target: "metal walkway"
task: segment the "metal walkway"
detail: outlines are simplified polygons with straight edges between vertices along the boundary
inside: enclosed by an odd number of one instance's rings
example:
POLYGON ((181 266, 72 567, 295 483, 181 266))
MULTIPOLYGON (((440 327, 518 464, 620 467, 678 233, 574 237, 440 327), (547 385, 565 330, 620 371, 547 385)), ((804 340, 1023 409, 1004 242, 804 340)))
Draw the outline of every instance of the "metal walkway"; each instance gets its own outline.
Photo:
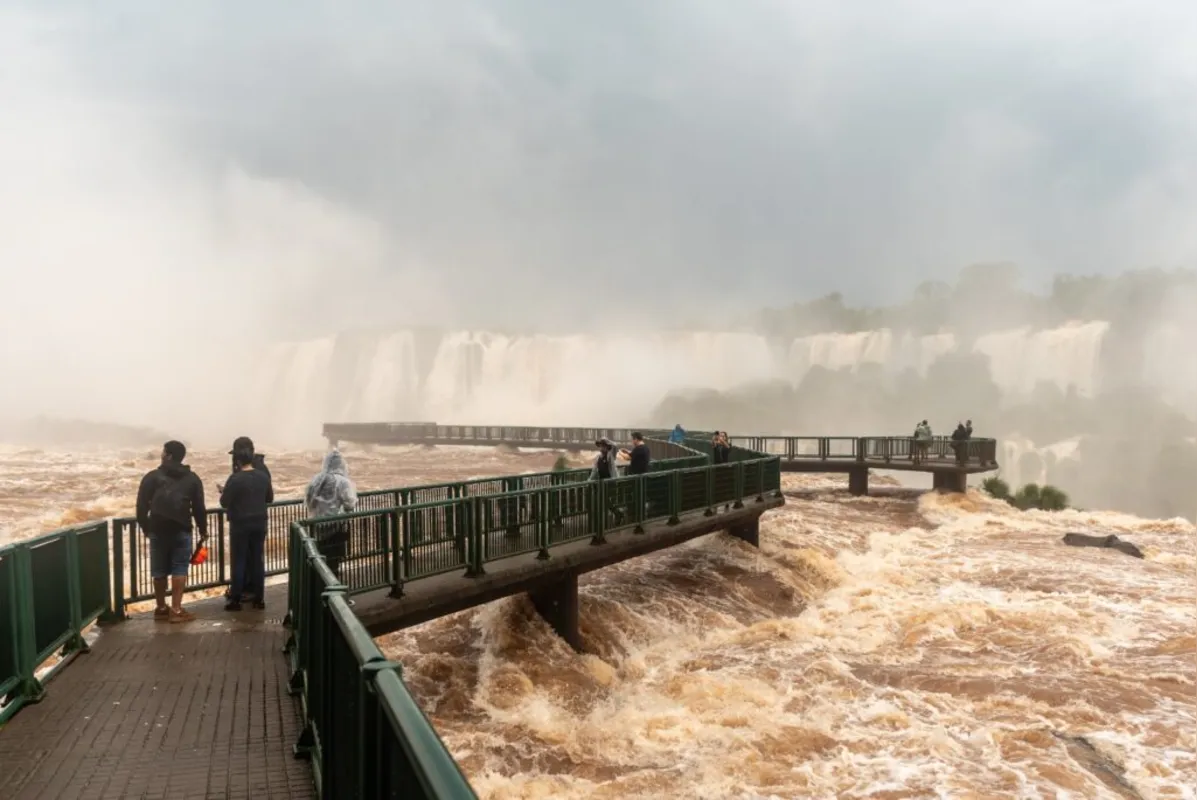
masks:
POLYGON ((187 606, 198 618, 182 625, 155 621, 150 614, 135 615, 124 623, 103 628, 93 646, 52 680, 42 701, 28 706, 4 726, 0 741, 0 798, 176 798, 310 798, 314 796, 311 766, 291 754, 303 726, 298 702, 288 694, 289 667, 282 648, 288 631, 279 623, 286 609, 285 586, 267 591, 267 611, 224 612, 222 598, 191 602, 187 606))

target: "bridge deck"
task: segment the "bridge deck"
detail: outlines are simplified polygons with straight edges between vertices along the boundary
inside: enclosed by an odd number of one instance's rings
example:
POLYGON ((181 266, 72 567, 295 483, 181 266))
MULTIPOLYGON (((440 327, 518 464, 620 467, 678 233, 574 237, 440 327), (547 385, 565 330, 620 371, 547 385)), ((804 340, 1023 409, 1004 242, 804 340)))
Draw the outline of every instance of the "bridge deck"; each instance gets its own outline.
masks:
MULTIPOLYGON (((684 513, 677 525, 670 526, 663 520, 644 524, 644 533, 638 534, 627 528, 608 533, 604 544, 596 546, 588 538, 552 547, 550 559, 539 560, 534 552, 485 563, 486 575, 468 578, 458 571, 416 581, 405 586, 403 598, 391 598, 387 589, 356 595, 354 612, 372 635, 377 636, 518 593, 536 589, 569 573, 577 575, 670 547, 713 532, 755 522, 765 511, 784 505, 784 497, 766 496, 762 501, 746 500, 742 509, 719 509, 709 517, 701 510, 684 513)), ((503 533, 492 534, 497 540, 503 533)))
POLYGON ((291 755, 302 726, 297 702, 288 693, 288 666, 282 651, 286 633, 279 620, 286 607, 285 586, 268 589, 267 611, 224 612, 222 598, 189 603, 198 620, 181 625, 157 622, 148 614, 136 615, 125 623, 103 629, 91 649, 53 679, 42 702, 25 708, 0 730, 0 796, 7 798, 311 798, 314 794, 311 768, 291 755))
POLYGON ((929 457, 918 463, 913 462, 910 458, 892 458, 887 460, 879 457, 871 457, 861 460, 846 458, 802 458, 788 459, 783 456, 780 463, 782 472, 819 473, 846 473, 866 467, 871 470, 910 471, 927 473, 936 472, 946 472, 970 474, 978 474, 997 470, 997 465, 972 460, 965 462, 957 461, 953 456, 929 457))

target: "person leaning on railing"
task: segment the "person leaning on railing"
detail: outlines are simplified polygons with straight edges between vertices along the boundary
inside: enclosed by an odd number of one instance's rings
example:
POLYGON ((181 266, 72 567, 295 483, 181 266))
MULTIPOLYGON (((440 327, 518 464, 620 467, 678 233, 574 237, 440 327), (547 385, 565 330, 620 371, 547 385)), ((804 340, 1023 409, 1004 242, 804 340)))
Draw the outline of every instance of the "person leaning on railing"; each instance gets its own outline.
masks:
POLYGON ((139 486, 136 504, 136 518, 141 531, 150 539, 150 567, 156 602, 154 619, 178 623, 194 620, 194 615, 182 608, 182 598, 185 590, 192 552, 192 519, 202 546, 208 535, 203 483, 189 466, 182 463, 186 455, 186 447, 180 442, 171 440, 163 445, 160 465, 145 475, 139 486), (171 606, 166 605, 166 592, 168 577, 171 585, 171 606))
MULTIPOLYGON (((313 478, 305 493, 305 500, 308 516, 312 518, 330 516, 353 512, 356 508, 358 499, 355 487, 348 475, 347 465, 340 451, 334 449, 325 455, 321 472, 313 478)), ((316 525, 312 533, 329 567, 335 574, 346 556, 349 539, 349 525, 344 521, 332 521, 316 525)))

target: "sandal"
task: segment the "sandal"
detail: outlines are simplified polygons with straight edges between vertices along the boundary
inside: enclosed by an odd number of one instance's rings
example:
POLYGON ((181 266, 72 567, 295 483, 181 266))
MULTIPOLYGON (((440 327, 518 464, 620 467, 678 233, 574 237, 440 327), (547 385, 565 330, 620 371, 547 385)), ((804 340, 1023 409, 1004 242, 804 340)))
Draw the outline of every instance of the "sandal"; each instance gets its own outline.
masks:
POLYGON ((169 621, 170 611, 169 607, 165 607, 163 608, 156 608, 153 613, 153 617, 155 621, 169 621))
POLYGON ((171 611, 169 620, 171 624, 184 623, 192 621, 196 619, 194 614, 184 609, 177 612, 171 611))

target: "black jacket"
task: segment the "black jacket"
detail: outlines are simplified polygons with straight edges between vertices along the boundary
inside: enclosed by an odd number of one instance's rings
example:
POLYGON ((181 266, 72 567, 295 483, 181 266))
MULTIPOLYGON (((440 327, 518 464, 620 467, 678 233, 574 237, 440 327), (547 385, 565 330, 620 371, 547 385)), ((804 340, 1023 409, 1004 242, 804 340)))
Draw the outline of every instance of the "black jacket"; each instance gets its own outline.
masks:
POLYGON ((241 470, 231 474, 224 486, 220 499, 220 505, 226 509, 230 525, 236 528, 265 527, 268 519, 267 505, 273 502, 273 492, 269 473, 255 469, 241 470))
POLYGON ((179 488, 180 492, 189 497, 192 517, 197 531, 202 535, 207 535, 207 520, 203 485, 201 480, 188 465, 169 463, 146 473, 139 486, 136 504, 136 515, 139 526, 143 532, 154 534, 169 530, 191 530, 191 523, 178 520, 157 520, 151 517, 150 508, 155 494, 167 481, 177 480, 183 483, 179 488))
POLYGON ((632 475, 647 474, 650 469, 651 455, 647 444, 643 443, 634 446, 630 452, 630 462, 625 471, 625 475, 632 475))
POLYGON ((730 447, 722 444, 713 445, 712 459, 714 464, 725 464, 729 463, 730 457, 730 447))

